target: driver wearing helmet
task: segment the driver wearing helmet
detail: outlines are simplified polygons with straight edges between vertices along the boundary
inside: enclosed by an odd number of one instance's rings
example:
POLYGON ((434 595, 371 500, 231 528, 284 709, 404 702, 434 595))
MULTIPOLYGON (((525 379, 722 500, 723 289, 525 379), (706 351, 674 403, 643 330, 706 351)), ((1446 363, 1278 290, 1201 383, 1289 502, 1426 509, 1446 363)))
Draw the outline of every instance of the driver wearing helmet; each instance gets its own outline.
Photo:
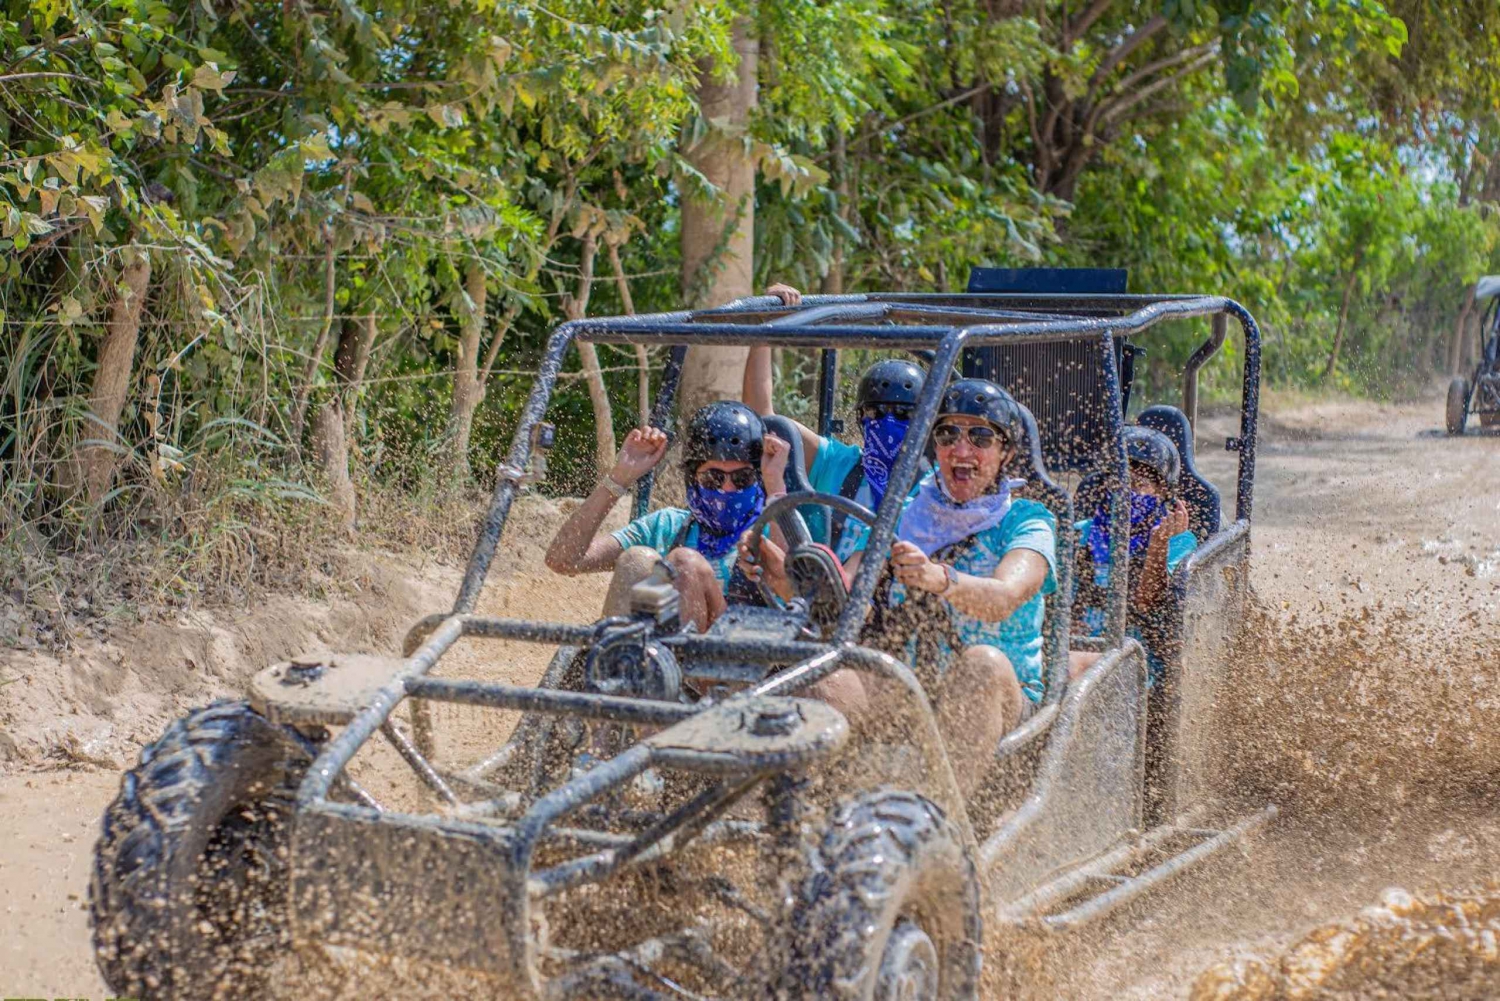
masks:
POLYGON ((760 418, 744 404, 722 400, 703 407, 691 417, 683 437, 683 472, 687 482, 687 508, 665 507, 652 512, 607 535, 598 532, 610 509, 665 456, 669 440, 660 428, 636 428, 629 433, 612 469, 559 529, 546 554, 546 565, 555 572, 566 575, 614 570, 604 610, 605 615, 626 614, 631 587, 651 573, 663 556, 675 571, 683 619, 705 630, 724 610, 737 559, 736 544, 762 513, 767 494, 784 492, 783 476, 790 449, 787 443, 764 432, 760 418))
MULTIPOLYGON (((797 424, 802 439, 808 482, 814 491, 847 497, 872 511, 879 507, 923 386, 925 374, 920 366, 905 360, 890 359, 877 362, 866 371, 859 385, 856 406, 863 436, 863 447, 850 445, 797 424)), ((834 511, 831 515, 822 507, 811 505, 800 509, 814 540, 827 539, 837 558, 845 561, 854 553, 865 534, 865 526, 834 511)), ((771 348, 760 345, 749 350, 741 393, 746 403, 761 415, 773 414, 771 348)), ((766 291, 792 306, 802 302, 799 290, 778 283, 766 291)))
MULTIPOLYGON (((1146 647, 1150 679, 1154 682, 1161 674, 1171 573, 1199 544, 1189 527, 1189 513, 1183 500, 1176 495, 1182 463, 1175 444, 1158 430, 1128 425, 1123 431, 1130 476, 1129 594, 1127 632, 1146 647)), ((1079 539, 1073 619, 1088 635, 1099 636, 1105 632, 1105 609, 1111 569, 1110 498, 1106 491, 1092 517, 1076 524, 1079 539)), ((1077 677, 1094 664, 1101 654, 1075 650, 1070 656, 1070 676, 1077 677)))
POLYGON ((876 611, 870 629, 887 629, 921 673, 948 747, 955 749, 955 773, 967 790, 983 778, 984 768, 1002 736, 1029 716, 1044 692, 1042 629, 1046 595, 1055 592, 1056 520, 1043 504, 1011 496, 1011 490, 1025 482, 1004 476, 1024 440, 1019 406, 1007 392, 988 380, 964 379, 953 382, 944 393, 932 434, 937 464, 905 503, 890 556, 893 578, 889 604, 894 609, 911 602, 917 636, 930 635, 947 625, 946 634, 930 644, 906 639, 914 630, 893 614, 876 611), (916 612, 922 606, 947 613, 940 618, 916 612))

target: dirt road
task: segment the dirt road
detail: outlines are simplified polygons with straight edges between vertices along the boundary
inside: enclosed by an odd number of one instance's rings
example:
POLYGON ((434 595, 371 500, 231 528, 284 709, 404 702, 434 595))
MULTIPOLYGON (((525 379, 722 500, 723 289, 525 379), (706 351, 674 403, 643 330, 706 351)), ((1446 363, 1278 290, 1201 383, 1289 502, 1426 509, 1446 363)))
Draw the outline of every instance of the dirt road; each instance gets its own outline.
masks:
MULTIPOLYGON (((1274 695, 1248 710, 1245 721, 1263 743, 1248 763, 1261 770, 1299 770, 1313 790, 1246 853, 1223 860, 1119 916, 1056 956, 1057 977, 1042 996, 1090 998, 1183 998, 1198 971, 1235 950, 1283 943, 1316 923, 1357 911, 1394 883, 1412 890, 1463 885, 1500 872, 1500 803, 1481 795, 1436 798, 1432 775, 1416 766, 1404 777, 1395 766, 1419 758, 1459 773, 1492 750, 1470 734, 1495 722, 1493 698, 1500 662, 1500 437, 1442 438, 1440 404, 1394 407, 1338 402, 1276 407, 1273 400, 1264 419, 1255 513, 1256 589, 1271 616, 1265 648, 1283 661, 1246 667, 1249 681, 1274 695), (1347 623, 1398 622, 1397 638, 1347 623), (1356 702, 1375 689, 1380 707, 1363 716, 1356 702), (1463 697, 1462 713, 1450 714, 1448 697, 1463 697), (1331 730, 1336 719, 1351 727, 1347 737, 1331 730), (1276 719, 1298 718, 1278 733, 1276 719)), ((0 783, 0 997, 103 997, 89 948, 84 906, 89 854, 100 813, 116 789, 115 773, 55 756, 9 766, 0 783)), ((515 572, 523 565, 539 566, 540 553, 528 545, 517 550, 487 600, 490 610, 542 616, 583 616, 599 600, 597 590, 515 572)), ((326 619, 316 638, 335 646, 353 633, 356 646, 389 648, 419 608, 440 607, 452 570, 422 567, 420 593, 402 592, 389 609, 326 619), (358 632, 359 614, 379 623, 358 632)), ((249 661, 115 720, 128 737, 161 724, 183 704, 231 687, 249 661)), ((0 690, 0 722, 55 707, 13 684, 0 690)), ((1231 456, 1205 448, 1199 461, 1218 483, 1232 483, 1231 456)), ((1209 418, 1201 439, 1232 433, 1228 422, 1209 418)))

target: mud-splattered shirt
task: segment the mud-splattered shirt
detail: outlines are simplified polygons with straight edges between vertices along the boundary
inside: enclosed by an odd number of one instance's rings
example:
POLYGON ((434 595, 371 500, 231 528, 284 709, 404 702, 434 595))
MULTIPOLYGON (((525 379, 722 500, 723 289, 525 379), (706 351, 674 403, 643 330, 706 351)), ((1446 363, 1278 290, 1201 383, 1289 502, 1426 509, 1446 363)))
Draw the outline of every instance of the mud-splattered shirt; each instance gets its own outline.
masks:
MULTIPOLYGON (((624 548, 644 546, 654 549, 664 557, 676 544, 696 550, 698 524, 690 524, 691 512, 684 508, 664 507, 634 520, 611 535, 624 548)), ((722 588, 727 592, 731 573, 737 560, 737 548, 732 548, 724 555, 717 558, 707 558, 722 588)))
MULTIPOLYGON (((964 647, 983 644, 993 646, 1002 651, 1011 663, 1024 692, 1033 702, 1040 701, 1044 691, 1043 644, 1042 632, 1045 615, 1045 597, 1056 592, 1056 519, 1044 505, 1032 500, 1017 499, 999 523, 972 536, 972 544, 951 561, 958 572, 980 577, 992 577, 1005 555, 1014 550, 1030 550, 1043 556, 1047 564, 1046 578, 1041 590, 999 623, 983 620, 954 608, 952 618, 958 638, 964 647)), ((897 582, 892 588, 892 603, 899 604, 906 600, 905 588, 897 582)))

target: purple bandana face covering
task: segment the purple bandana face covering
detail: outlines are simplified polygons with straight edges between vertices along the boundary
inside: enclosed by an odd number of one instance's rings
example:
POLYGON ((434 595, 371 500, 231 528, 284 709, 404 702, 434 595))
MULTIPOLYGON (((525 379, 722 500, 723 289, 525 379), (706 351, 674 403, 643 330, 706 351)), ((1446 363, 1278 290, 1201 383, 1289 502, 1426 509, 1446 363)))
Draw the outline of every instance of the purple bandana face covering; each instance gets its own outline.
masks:
MULTIPOLYGON (((1145 553, 1149 543, 1151 534, 1166 510, 1160 498, 1150 495, 1132 493, 1130 503, 1130 532, 1129 553, 1132 558, 1145 553)), ((1092 528, 1086 541, 1096 565, 1107 565, 1110 560, 1109 501, 1106 497, 1094 515, 1092 528)))
POLYGON ((929 557, 938 550, 998 525, 1010 510, 1012 489, 1023 485, 1025 481, 1000 479, 995 490, 965 503, 955 502, 943 487, 940 471, 934 470, 922 479, 917 493, 905 509, 897 528, 897 539, 914 543, 929 557))
POLYGON ((907 433, 909 422, 893 416, 861 419, 863 434, 862 467, 872 495, 872 508, 879 508, 889 481, 889 477, 907 433))
POLYGON ((764 508, 765 494, 761 482, 756 482, 742 490, 729 491, 709 490, 694 482, 689 485, 687 493, 688 506, 699 527, 696 545, 697 550, 710 559, 722 557, 734 547, 740 538, 754 523, 764 508))

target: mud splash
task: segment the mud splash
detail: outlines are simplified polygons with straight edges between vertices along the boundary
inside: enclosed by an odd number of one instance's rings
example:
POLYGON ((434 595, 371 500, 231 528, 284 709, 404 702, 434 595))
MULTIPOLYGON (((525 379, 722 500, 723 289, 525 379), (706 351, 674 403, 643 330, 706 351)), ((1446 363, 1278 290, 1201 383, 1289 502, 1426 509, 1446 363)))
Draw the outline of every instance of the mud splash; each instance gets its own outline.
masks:
POLYGON ((1319 927, 1277 957, 1242 956, 1204 971, 1192 988, 1190 1001, 1341 1001, 1358 999, 1439 998, 1468 999, 1500 996, 1500 889, 1493 885, 1419 899, 1398 888, 1387 891, 1378 905, 1366 909, 1354 919, 1319 927))
POLYGON ((1342 814, 1382 812, 1432 798, 1471 797, 1500 773, 1500 623, 1477 602, 1456 615, 1431 616, 1431 599, 1418 594, 1399 606, 1384 602, 1353 608, 1318 607, 1306 612, 1290 612, 1256 601, 1225 697, 1225 754, 1233 788, 1253 799, 1267 798, 1302 811, 1327 810, 1342 814))

